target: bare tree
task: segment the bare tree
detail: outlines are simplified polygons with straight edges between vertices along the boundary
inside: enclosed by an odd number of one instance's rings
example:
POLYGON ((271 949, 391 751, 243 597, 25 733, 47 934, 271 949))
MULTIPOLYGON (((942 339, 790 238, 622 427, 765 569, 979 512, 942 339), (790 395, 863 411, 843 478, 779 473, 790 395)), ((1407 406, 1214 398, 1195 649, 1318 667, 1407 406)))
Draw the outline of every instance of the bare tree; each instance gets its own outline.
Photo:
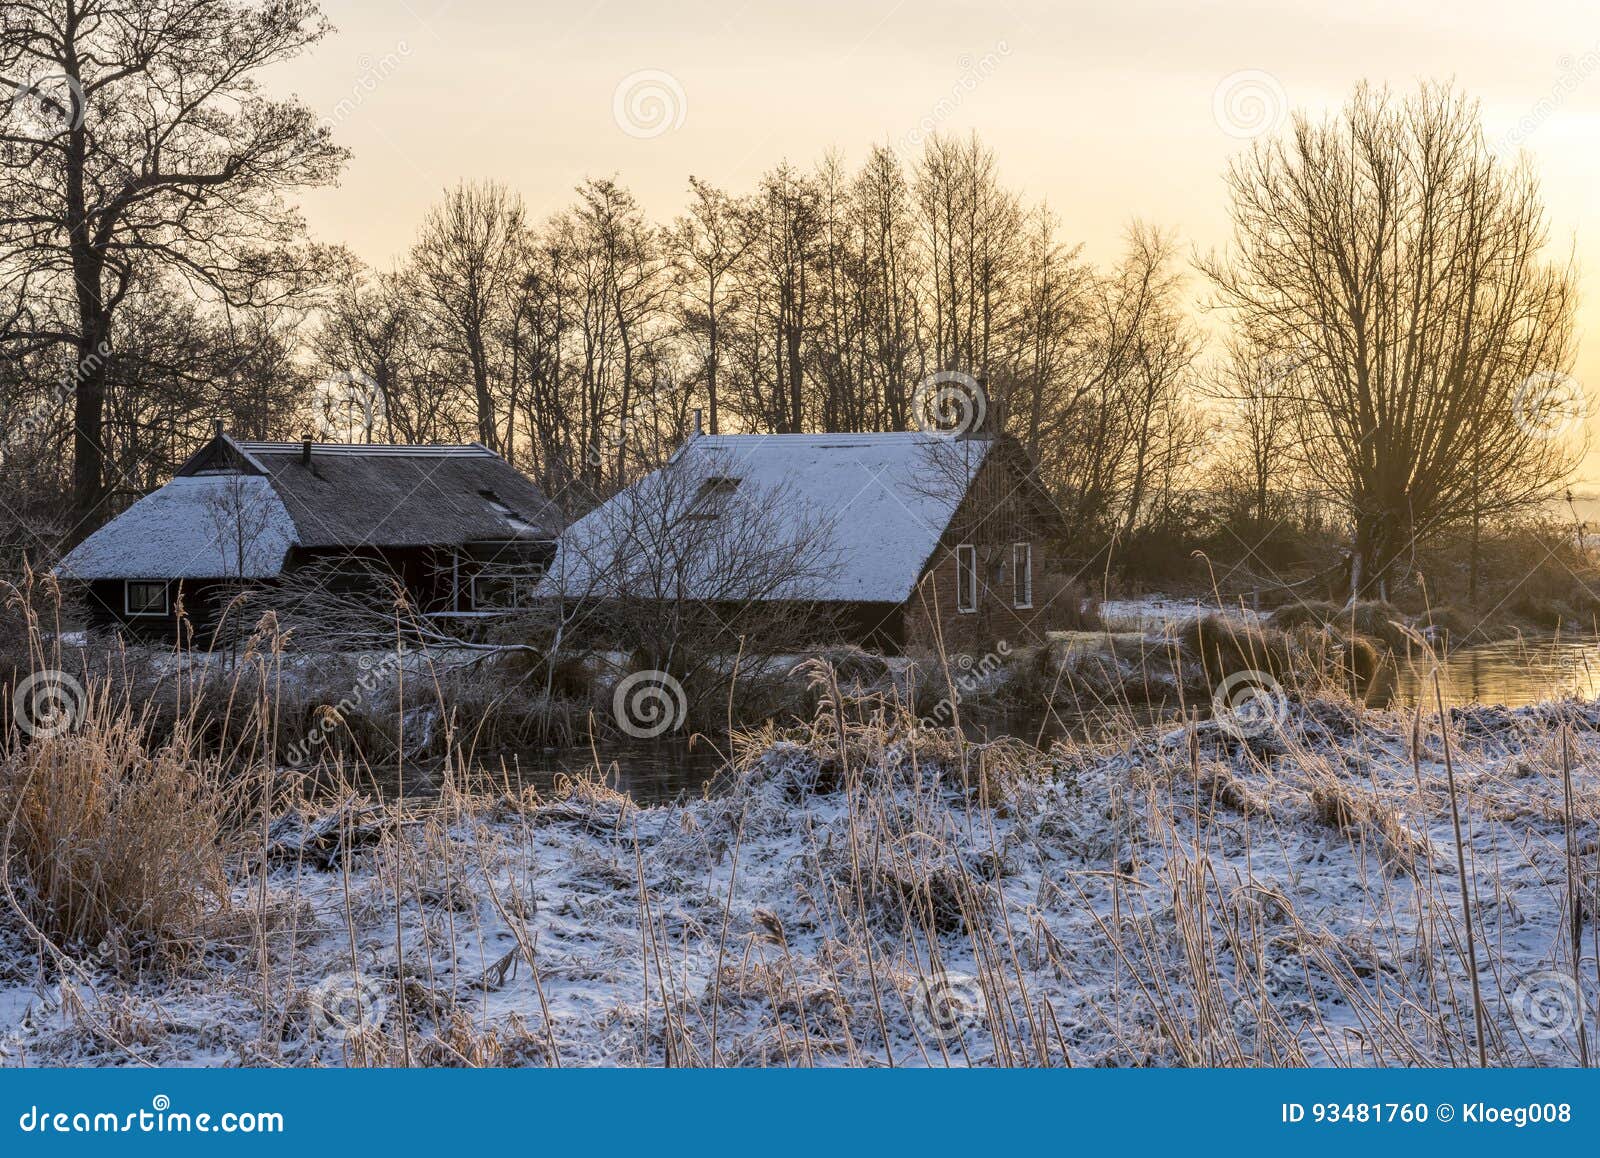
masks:
POLYGON ((974 135, 964 142, 937 134, 929 139, 917 170, 916 193, 922 214, 934 327, 934 361, 940 368, 963 370, 983 378, 993 378, 996 367, 991 361, 1014 301, 1013 281, 1019 265, 1022 213, 1017 197, 1000 184, 995 154, 974 135))
POLYGON ((1128 434, 1129 477, 1122 530, 1125 535, 1136 529, 1154 476, 1170 472, 1162 469, 1182 460, 1181 440, 1195 427, 1183 421, 1179 410, 1188 392, 1189 371, 1199 352, 1199 339, 1177 305, 1178 285, 1170 272, 1173 240, 1157 231, 1136 227, 1132 234, 1133 260, 1142 268, 1155 269, 1162 280, 1152 306, 1134 335, 1131 370, 1123 396, 1128 434))
POLYGON ((566 530, 542 588, 551 651, 602 645, 629 652, 641 666, 672 675, 692 691, 726 683, 733 657, 742 652, 758 663, 829 635, 831 616, 819 593, 836 567, 831 521, 783 487, 721 477, 709 457, 686 452, 566 530))
POLYGON ((721 331, 727 298, 736 289, 733 274, 754 241, 748 207, 697 177, 689 178, 693 198, 687 212, 675 222, 668 235, 675 267, 683 330, 698 341, 705 385, 710 433, 719 432, 719 372, 723 352, 721 331))
POLYGON ((500 448, 494 388, 500 375, 496 330, 507 322, 522 269, 527 242, 524 211, 520 198, 499 183, 462 183, 447 193, 442 203, 428 213, 409 266, 428 322, 432 341, 465 369, 472 381, 478 440, 491 449, 500 448))
POLYGON ((757 242, 753 257, 751 305, 753 310, 749 383, 752 395, 744 407, 747 417, 761 426, 783 432, 800 432, 806 429, 805 353, 813 321, 813 268, 820 239, 820 218, 817 187, 785 162, 763 177, 757 197, 757 242))
POLYGON ((1203 376, 1202 392, 1225 407, 1222 428, 1227 445, 1216 458, 1219 471, 1242 491, 1248 503, 1248 516, 1259 530, 1276 518, 1281 498, 1289 489, 1301 466, 1297 452, 1303 444, 1295 429, 1299 414, 1292 377, 1301 371, 1300 356, 1272 356, 1237 338, 1229 342, 1224 357, 1203 376))
POLYGON ((385 440, 415 443, 444 440, 453 436, 456 414, 451 393, 438 391, 428 374, 421 307, 413 286, 402 273, 373 273, 352 259, 335 284, 311 345, 324 373, 334 378, 349 376, 368 384, 378 394, 378 432, 385 440))
POLYGON ((288 189, 331 182, 346 157, 304 104, 267 98, 258 87, 260 73, 314 45, 330 29, 313 0, 242 3, 227 0, 40 0, 8 5, 0 25, 0 80, 12 87, 31 118, 7 120, 0 132, 0 244, 7 252, 8 278, 27 278, 59 299, 59 325, 44 330, 75 350, 73 480, 76 539, 94 529, 104 516, 105 458, 102 430, 114 320, 139 264, 173 270, 193 286, 235 305, 253 304, 295 285, 306 266, 299 214, 280 197, 288 189))
POLYGON ((1310 351, 1295 397, 1306 439, 1305 451, 1335 490, 1353 526, 1350 599, 1386 595, 1394 565, 1421 540, 1465 519, 1529 506, 1545 499, 1572 467, 1575 457, 1550 438, 1548 385, 1570 366, 1574 285, 1570 269, 1545 265, 1546 221, 1536 181, 1525 164, 1507 165, 1484 142, 1477 105, 1446 88, 1428 83, 1406 100, 1362 85, 1338 117, 1318 125, 1299 115, 1289 136, 1259 145, 1231 165, 1228 177, 1235 238, 1231 254, 1204 263, 1220 299, 1250 340, 1281 356, 1310 351))
POLYGON ((1058 221, 1043 205, 1030 214, 1022 266, 1022 296, 1019 306, 1017 342, 1018 358, 1012 374, 1009 408, 1017 434, 1036 460, 1041 457, 1048 419, 1064 399, 1062 387, 1073 369, 1073 352, 1085 343, 1090 327, 1088 298, 1093 272, 1081 261, 1079 248, 1068 249, 1057 240, 1058 221))

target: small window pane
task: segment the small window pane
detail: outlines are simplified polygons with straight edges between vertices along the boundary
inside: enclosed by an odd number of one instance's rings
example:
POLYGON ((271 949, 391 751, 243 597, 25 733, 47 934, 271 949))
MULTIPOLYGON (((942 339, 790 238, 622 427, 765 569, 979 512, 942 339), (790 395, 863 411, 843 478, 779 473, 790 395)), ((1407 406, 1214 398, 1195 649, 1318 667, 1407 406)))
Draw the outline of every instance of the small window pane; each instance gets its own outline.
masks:
POLYGON ((162 615, 167 613, 167 588, 165 582, 127 582, 126 587, 126 612, 132 615, 162 615))
POLYGON ((1031 564, 1031 543, 1018 543, 1013 545, 1013 561, 1014 607, 1018 609, 1030 609, 1033 605, 1033 598, 1031 564))
POLYGON ((957 579, 957 612, 968 613, 977 611, 977 586, 978 578, 976 549, 973 545, 963 544, 956 547, 957 579))

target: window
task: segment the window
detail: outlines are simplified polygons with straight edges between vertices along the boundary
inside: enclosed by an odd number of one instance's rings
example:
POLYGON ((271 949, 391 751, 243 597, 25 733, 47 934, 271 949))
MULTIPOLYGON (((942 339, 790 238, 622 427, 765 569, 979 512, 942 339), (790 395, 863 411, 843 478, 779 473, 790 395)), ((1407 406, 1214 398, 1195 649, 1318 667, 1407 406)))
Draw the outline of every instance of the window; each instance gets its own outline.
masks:
POLYGON ((166 581, 134 581, 130 580, 125 582, 125 614, 132 616, 164 616, 169 612, 168 589, 166 581))
POLYGON ((513 518, 517 517, 515 511, 499 499, 498 495, 492 490, 485 489, 479 491, 480 496, 484 498, 486 502, 495 512, 504 516, 513 518))
POLYGON ((956 547, 956 566, 957 570, 956 597, 957 611, 961 613, 971 613, 977 610, 978 565, 976 547, 970 544, 961 544, 956 547))
POLYGON ((696 519, 715 519, 724 513, 727 507, 729 498, 738 487, 740 480, 732 477, 718 476, 710 476, 703 481, 685 517, 696 519))
POLYGON ((490 509, 515 528, 523 530, 533 530, 532 526, 515 510, 503 501, 493 490, 483 489, 478 492, 490 509))
POLYGON ((503 570, 473 575, 468 581, 468 595, 469 609, 473 611, 487 611, 510 610, 531 606, 536 586, 543 569, 536 566, 527 566, 509 574, 503 570))
POLYGON ((474 611, 509 610, 522 606, 527 592, 525 583, 508 576, 477 575, 471 578, 469 586, 469 608, 474 611))
POLYGON ((1013 606, 1017 609, 1031 609, 1033 605, 1033 597, 1031 567, 1031 543, 1013 543, 1012 550, 1013 596, 1013 606))

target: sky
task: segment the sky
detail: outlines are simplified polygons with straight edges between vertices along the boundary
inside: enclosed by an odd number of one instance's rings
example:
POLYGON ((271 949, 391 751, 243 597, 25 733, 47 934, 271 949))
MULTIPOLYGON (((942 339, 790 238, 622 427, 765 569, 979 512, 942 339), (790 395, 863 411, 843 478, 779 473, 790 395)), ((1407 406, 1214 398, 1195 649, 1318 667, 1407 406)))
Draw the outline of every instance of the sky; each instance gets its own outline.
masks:
MULTIPOLYGON (((681 210, 690 174, 741 191, 782 158, 807 166, 831 148, 855 162, 880 141, 913 149, 927 131, 977 132, 997 151, 1003 178, 1031 201, 1047 200, 1091 260, 1112 261, 1133 218, 1171 229, 1198 253, 1226 245, 1228 226, 1222 176, 1229 158, 1301 108, 1318 115, 1337 108, 1362 78, 1409 90, 1421 79, 1451 80, 1481 101, 1489 139, 1508 152, 1527 149, 1542 180, 1556 258, 1575 253, 1580 274, 1578 379, 1590 393, 1599 388, 1600 313, 1600 17, 1593 0, 1453 0, 1297 0, 1291 3, 999 0, 578 0, 570 4, 508 0, 323 0, 337 31, 303 58, 275 68, 269 84, 302 97, 355 153, 338 187, 308 192, 302 202, 313 233, 385 268, 404 254, 427 207, 459 179, 498 179, 518 190, 536 218, 561 209, 584 177, 618 176, 658 221, 681 210)), ((1593 452, 1583 475, 1600 480, 1600 452, 1593 452)))

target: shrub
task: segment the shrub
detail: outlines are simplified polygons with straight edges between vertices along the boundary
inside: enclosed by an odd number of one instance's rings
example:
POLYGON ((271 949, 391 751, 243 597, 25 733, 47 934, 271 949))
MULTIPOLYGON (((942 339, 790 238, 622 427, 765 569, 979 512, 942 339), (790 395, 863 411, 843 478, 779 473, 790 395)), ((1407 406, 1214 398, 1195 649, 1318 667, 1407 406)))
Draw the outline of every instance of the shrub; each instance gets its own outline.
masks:
POLYGON ((889 672, 889 665, 884 657, 867 651, 858 646, 846 644, 809 649, 800 656, 800 662, 813 661, 824 661, 833 669, 840 684, 872 685, 884 680, 889 672))
POLYGON ((1418 618, 1419 627, 1443 633, 1447 637, 1466 635, 1475 629, 1478 619, 1448 606, 1428 608, 1418 618))
POLYGON ((1048 609, 1042 614, 1046 629, 1064 631, 1097 631, 1103 628, 1097 601, 1082 584, 1063 575, 1052 573, 1041 577, 1034 593, 1034 606, 1048 609))

